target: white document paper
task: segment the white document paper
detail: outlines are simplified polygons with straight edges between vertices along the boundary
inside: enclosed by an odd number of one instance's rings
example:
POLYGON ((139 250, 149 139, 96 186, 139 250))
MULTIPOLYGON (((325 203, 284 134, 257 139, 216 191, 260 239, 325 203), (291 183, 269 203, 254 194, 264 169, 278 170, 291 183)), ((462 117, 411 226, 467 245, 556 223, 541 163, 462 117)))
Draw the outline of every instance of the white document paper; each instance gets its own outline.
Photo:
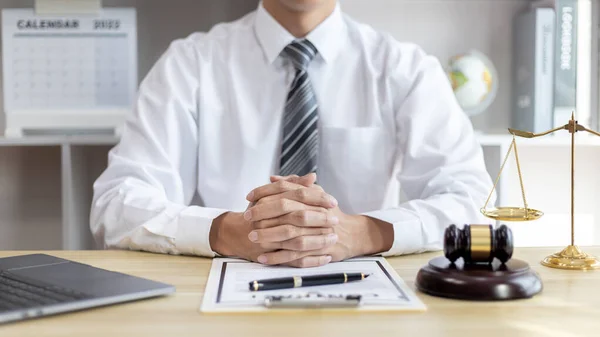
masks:
POLYGON ((209 277, 200 310, 204 312, 232 312, 263 311, 276 310, 268 308, 264 305, 266 296, 280 296, 298 298, 315 295, 322 297, 337 298, 353 295, 361 295, 361 305, 352 310, 396 310, 425 311, 426 307, 415 294, 403 281, 385 259, 380 257, 370 257, 368 258, 358 258, 319 267, 303 269, 277 266, 268 266, 237 259, 217 258, 213 260, 209 277), (367 279, 341 284, 255 292, 250 290, 249 283, 261 279, 334 273, 342 272, 371 274, 367 279))

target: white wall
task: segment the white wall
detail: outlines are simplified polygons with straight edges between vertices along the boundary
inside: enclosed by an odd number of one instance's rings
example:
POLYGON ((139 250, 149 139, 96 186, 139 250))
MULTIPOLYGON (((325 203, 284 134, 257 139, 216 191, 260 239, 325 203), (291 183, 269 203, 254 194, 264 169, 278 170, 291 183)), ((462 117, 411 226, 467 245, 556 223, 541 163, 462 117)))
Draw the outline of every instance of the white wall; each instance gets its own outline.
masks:
POLYGON ((512 46, 512 16, 528 6, 529 0, 368 0, 341 0, 342 10, 357 20, 371 25, 375 28, 390 33, 398 40, 417 43, 428 53, 437 57, 445 67, 451 56, 475 49, 487 55, 498 70, 500 87, 497 97, 488 112, 472 119, 474 126, 480 130, 493 133, 505 132, 510 122, 510 95, 512 46))
MULTIPOLYGON (((525 188, 527 201, 530 207, 542 210, 545 214, 540 220, 517 224, 513 228, 517 243, 523 243, 527 245, 549 246, 566 245, 570 242, 570 146, 527 146, 528 140, 518 140, 519 155, 525 188)), ((597 171, 600 166, 600 145, 588 146, 583 144, 576 147, 575 176, 575 219, 576 227, 575 231, 576 243, 580 245, 600 245, 600 210, 598 206, 600 199, 600 176, 597 171)), ((505 198, 511 204, 517 206, 523 203, 516 170, 514 166, 505 176, 510 187, 505 198)))

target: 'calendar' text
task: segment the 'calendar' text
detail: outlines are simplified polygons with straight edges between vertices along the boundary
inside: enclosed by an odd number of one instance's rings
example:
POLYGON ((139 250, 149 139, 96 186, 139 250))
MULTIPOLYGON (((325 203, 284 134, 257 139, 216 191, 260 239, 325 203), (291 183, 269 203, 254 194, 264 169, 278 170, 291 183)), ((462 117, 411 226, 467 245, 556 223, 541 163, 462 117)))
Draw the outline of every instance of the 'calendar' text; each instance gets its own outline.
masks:
POLYGON ((75 29, 79 28, 79 20, 17 20, 17 26, 19 30, 28 29, 75 29))

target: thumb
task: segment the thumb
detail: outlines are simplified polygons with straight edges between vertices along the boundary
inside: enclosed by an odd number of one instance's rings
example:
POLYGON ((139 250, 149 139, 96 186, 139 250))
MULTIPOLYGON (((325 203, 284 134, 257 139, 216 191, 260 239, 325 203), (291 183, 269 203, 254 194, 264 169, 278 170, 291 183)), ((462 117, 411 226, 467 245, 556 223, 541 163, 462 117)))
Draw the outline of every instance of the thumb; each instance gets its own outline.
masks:
POLYGON ((292 179, 296 179, 300 177, 297 175, 279 176, 281 175, 272 175, 274 176, 270 176, 270 182, 273 183, 282 180, 287 181, 291 181, 289 182, 295 181, 292 179))
POLYGON ((308 174, 303 176, 296 179, 295 183, 308 187, 312 186, 316 181, 317 180, 317 176, 316 173, 310 173, 308 174))
POLYGON ((296 175, 284 176, 271 176, 270 178, 271 182, 276 182, 282 180, 288 181, 293 183, 302 185, 306 187, 309 187, 315 183, 317 179, 317 177, 316 173, 310 173, 301 177, 300 177, 296 175))

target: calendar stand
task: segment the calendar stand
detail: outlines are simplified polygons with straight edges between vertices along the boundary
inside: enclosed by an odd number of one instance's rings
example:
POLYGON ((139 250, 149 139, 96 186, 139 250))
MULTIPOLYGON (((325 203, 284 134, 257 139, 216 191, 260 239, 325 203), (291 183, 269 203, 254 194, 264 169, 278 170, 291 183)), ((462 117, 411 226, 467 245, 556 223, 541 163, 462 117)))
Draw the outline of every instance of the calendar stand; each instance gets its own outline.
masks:
POLYGON ((5 137, 10 138, 19 138, 31 135, 110 135, 120 137, 125 114, 129 111, 96 111, 93 113, 88 113, 83 117, 74 116, 73 113, 58 111, 45 111, 41 113, 33 111, 29 114, 21 112, 17 117, 13 114, 6 114, 6 122, 5 137), (87 128, 83 126, 92 123, 93 127, 87 128))
POLYGON ((131 111, 137 89, 137 26, 135 8, 111 8, 101 9, 101 0, 36 0, 35 9, 2 9, 2 22, 4 105, 6 120, 5 137, 12 138, 33 135, 108 135, 119 136, 127 114, 131 111))
POLYGON ((102 7, 102 0, 35 0, 35 10, 36 14, 41 15, 51 14, 54 15, 98 14, 102 7))

